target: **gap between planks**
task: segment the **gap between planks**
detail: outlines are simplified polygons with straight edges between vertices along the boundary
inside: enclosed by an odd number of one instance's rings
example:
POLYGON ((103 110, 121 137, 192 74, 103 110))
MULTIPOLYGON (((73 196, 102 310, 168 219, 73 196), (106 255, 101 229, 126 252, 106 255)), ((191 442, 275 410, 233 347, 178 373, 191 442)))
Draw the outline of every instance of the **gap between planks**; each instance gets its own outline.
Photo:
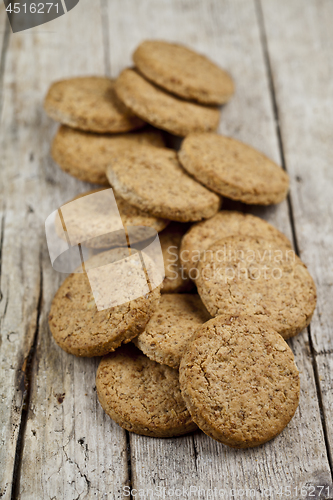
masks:
MULTIPOLYGON (((39 320, 41 308, 42 292, 42 269, 40 260, 40 285, 37 312, 37 317, 36 328, 33 337, 33 341, 30 349, 20 371, 20 385, 24 386, 20 420, 16 443, 15 456, 13 466, 13 473, 10 498, 13 500, 17 498, 19 485, 20 469, 26 422, 28 417, 28 413, 30 394, 30 379, 32 371, 32 367, 33 359, 37 342, 39 326, 39 320)), ((6 58, 9 48, 11 34, 11 30, 9 22, 5 14, 0 26, 4 26, 4 30, 0 48, 0 118, 1 118, 3 105, 3 88, 6 65, 6 58)), ((5 221, 5 201, 3 198, 2 203, 1 233, 0 236, 0 303, 3 298, 1 287, 2 265, 2 249, 4 241, 5 221)), ((7 307, 5 307, 3 317, 5 316, 7 307)), ((3 10, 2 8, 0 14, 3 15, 3 10)), ((1 119, 0 120, 0 133, 1 131, 1 119)), ((5 181, 1 184, 5 187, 5 181)), ((0 346, 2 340, 0 336, 0 346)), ((4 490, 3 494, 7 493, 4 490)))
POLYGON ((42 309, 43 285, 42 257, 40 252, 39 265, 40 263, 40 285, 37 309, 36 329, 35 330, 32 346, 24 363, 24 369, 23 373, 24 381, 24 391, 22 405, 21 418, 16 447, 14 464, 13 469, 12 489, 11 494, 11 500, 15 500, 19 497, 19 493, 21 474, 21 466, 26 426, 29 413, 31 386, 31 379, 33 371, 33 364, 35 355, 39 332, 41 311, 42 309))
MULTIPOLYGON (((13 470, 13 474, 11 494, 11 500, 17 498, 18 492, 19 478, 25 427, 28 415, 29 400, 30 392, 30 381, 33 359, 38 337, 39 321, 41 307, 42 291, 42 270, 40 266, 40 286, 37 313, 37 321, 32 344, 28 354, 25 360, 21 371, 22 379, 21 381, 24 386, 24 390, 22 404, 21 417, 17 439, 13 470)), ((8 19, 5 17, 4 21, 5 29, 3 36, 2 44, 0 52, 1 53, 0 64, 0 118, 2 114, 3 96, 3 87, 6 64, 6 57, 9 47, 11 31, 8 19)), ((2 300, 1 281, 2 259, 2 247, 4 239, 5 217, 5 204, 3 200, 3 214, 1 224, 0 249, 0 301, 2 300)), ((6 312, 6 307, 4 311, 4 317, 6 312)), ((1 337, 0 344, 1 346, 1 337)))
MULTIPOLYGON (((192 439, 194 440, 194 436, 192 439)), ((197 465, 196 463, 196 467, 197 469, 197 465)), ((197 453, 198 453, 198 452, 197 451, 197 453)))
MULTIPOLYGON (((276 127, 276 131, 283 169, 287 171, 286 161, 280 124, 279 109, 275 91, 273 76, 268 45, 264 16, 261 3, 264 0, 254 0, 255 2, 258 25, 260 29, 260 33, 269 84, 276 127)), ((313 369, 316 388, 317 397, 319 405, 321 422, 325 443, 327 457, 331 472, 332 480, 333 478, 333 461, 330 450, 327 425, 326 423, 318 366, 316 358, 317 354, 315 351, 311 334, 311 324, 307 329, 313 369)), ((292 204, 291 193, 289 193, 287 198, 290 221, 293 239, 294 248, 297 255, 301 257, 300 253, 292 204)))
MULTIPOLYGON (((48 160, 50 136, 56 128, 46 117, 41 108, 41 100, 50 81, 79 73, 84 74, 91 72, 102 75, 104 71, 99 29, 92 35, 92 29, 100 26, 101 14, 99 9, 82 0, 74 12, 52 22, 59 32, 55 35, 50 32, 46 42, 40 40, 39 34, 32 30, 29 37, 17 33, 11 41, 5 75, 6 100, 3 112, 9 130, 21 130, 19 139, 8 132, 6 146, 7 154, 2 159, 8 171, 7 185, 13 185, 11 200, 18 199, 17 207, 13 202, 11 216, 15 221, 21 217, 20 191, 17 187, 29 184, 29 190, 24 193, 22 205, 32 203, 33 220, 37 226, 38 242, 28 240, 27 250, 38 258, 38 250, 43 251, 43 289, 36 287, 36 314, 38 302, 38 323, 33 327, 29 344, 24 360, 29 357, 29 378, 30 384, 28 397, 17 383, 8 393, 6 414, 11 417, 14 409, 17 423, 15 434, 5 429, 3 450, 8 454, 7 468, 4 472, 4 488, 0 496, 9 500, 12 491, 12 498, 45 498, 40 488, 65 488, 64 498, 69 496, 73 487, 84 487, 91 496, 96 489, 112 491, 126 478, 126 466, 122 464, 122 433, 107 419, 99 406, 95 404, 96 395, 93 391, 92 384, 96 368, 93 362, 81 363, 57 349, 52 342, 47 326, 47 318, 50 302, 60 281, 58 274, 50 269, 50 262, 45 247, 42 227, 46 216, 53 210, 79 191, 87 190, 89 186, 65 175, 48 160), (54 394, 58 387, 64 388, 63 377, 67 383, 66 392, 71 395, 63 404, 70 412, 56 422, 66 430, 55 443, 58 430, 52 417, 54 394), (85 400, 85 375, 89 380, 93 411, 87 407, 87 420, 95 418, 95 427, 112 446, 96 443, 96 430, 79 417, 83 412, 78 411, 74 414, 74 407, 85 400), (49 480, 48 472, 54 455, 64 466, 49 480), (33 92, 30 99, 24 99, 16 114, 12 112, 13 104, 27 90, 33 92), (93 456, 91 461, 82 465, 83 446, 81 442, 83 435, 87 436, 84 445, 93 456), (21 178, 17 184, 11 165, 21 165, 21 178), (21 396, 16 408, 10 407, 12 392, 21 396), (44 416, 42 408, 50 394, 50 415, 44 416), (87 50, 82 50, 83 35, 88 35, 87 50), (31 65, 25 60, 24 50, 31 54, 31 65), (51 369, 53 352, 58 364, 51 369), (46 385, 44 377, 51 371, 52 375, 46 385), (68 434, 72 427, 79 440, 68 434), (72 46, 72 58, 68 51, 67 43, 72 46), (10 84, 12 77, 17 84, 14 89, 10 84), (52 431, 47 436, 45 430, 49 425, 52 431), (34 447, 37 435, 34 429, 38 429, 38 444, 34 447), (101 455, 101 461, 94 460, 94 455, 101 455), (72 476, 74 481, 67 483, 67 477, 72 476), (106 472, 102 482, 98 475, 106 472), (34 421, 36 407, 38 418, 34 421), (77 400, 72 402, 75 393, 77 400), (13 486, 13 468, 15 472, 13 486)), ((30 273, 33 282, 39 285, 41 263, 39 258, 38 267, 25 269, 24 261, 21 271, 23 277, 30 273)), ((23 362, 18 356, 13 356, 11 362, 15 368, 16 381, 20 382, 23 362)), ((5 227, 4 248, 8 256, 10 243, 16 245, 8 238, 5 227)), ((21 328, 19 345, 24 344, 27 335, 21 328)), ((28 317, 25 313, 23 320, 25 329, 28 325, 28 317)), ((13 310, 13 300, 10 296, 9 307, 13 310)), ((6 260, 7 274, 8 279, 9 266, 6 260)), ((23 369, 28 370, 26 360, 23 369)))
MULTIPOLYGON (((130 63, 130 54, 138 42, 144 38, 164 38, 189 44, 200 51, 207 53, 223 65, 227 61, 227 69, 238 71, 236 98, 223 109, 220 132, 251 143, 279 163, 280 152, 268 80, 262 45, 256 41, 259 30, 250 3, 229 1, 219 3, 212 0, 205 2, 197 1, 194 8, 189 8, 188 2, 160 2, 158 12, 154 10, 151 2, 145 2, 145 8, 134 5, 124 0, 120 6, 119 0, 109 4, 110 44, 113 76, 126 65, 130 63), (235 47, 243 49, 243 56, 250 61, 245 65, 235 47), (253 120, 259 120, 258 128, 253 128, 253 120), (146 17, 147 8, 152 16, 146 17), (236 60, 231 59, 232 54, 236 55, 236 60), (119 39, 124 43, 119 48, 119 39), (253 71, 251 64, 257 65, 253 71)), ((307 354, 307 332, 303 332, 292 344, 302 375, 302 399, 298 414, 283 436, 261 450, 250 451, 245 458, 240 452, 237 456, 201 435, 195 434, 188 443, 184 438, 182 450, 178 451, 177 444, 153 442, 140 436, 131 435, 131 444, 133 481, 136 488, 156 485, 171 486, 182 480, 186 485, 192 479, 204 487, 215 481, 219 484, 238 485, 241 479, 247 486, 247 481, 258 486, 286 484, 291 481, 330 481, 331 474, 325 449, 321 455, 317 447, 325 448, 322 426, 315 426, 313 432, 307 427, 310 420, 314 426, 320 417, 312 360, 307 354), (181 463, 184 453, 188 453, 186 464, 181 463), (151 460, 152 467, 145 466, 146 457, 151 460), (261 465, 253 467, 257 458, 261 465), (310 435, 315 433, 316 437, 314 442, 310 435)), ((287 202, 276 208, 271 207, 266 210, 257 210, 256 214, 267 219, 291 236, 291 220, 287 202)))

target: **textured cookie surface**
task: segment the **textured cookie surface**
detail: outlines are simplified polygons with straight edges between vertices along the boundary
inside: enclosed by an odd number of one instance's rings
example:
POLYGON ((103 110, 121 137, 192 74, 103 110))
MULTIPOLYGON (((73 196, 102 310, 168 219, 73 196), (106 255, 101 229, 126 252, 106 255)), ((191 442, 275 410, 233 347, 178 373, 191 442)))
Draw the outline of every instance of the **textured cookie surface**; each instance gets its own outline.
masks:
POLYGON ((201 254, 206 250, 216 241, 229 236, 237 234, 248 236, 257 236, 268 240, 272 240, 286 247, 291 248, 291 244, 286 236, 273 226, 264 220, 252 215, 234 211, 220 211, 212 218, 195 224, 189 230, 182 239, 180 251, 180 259, 184 268, 191 279, 196 279, 197 267, 201 254))
MULTIPOLYGON (((71 209, 64 221, 70 231, 70 236, 71 244, 83 243, 87 248, 103 248, 119 246, 127 246, 126 236, 123 231, 118 231, 119 225, 118 210, 124 228, 130 228, 131 244, 146 240, 148 237, 145 228, 149 227, 160 233, 168 224, 170 221, 155 217, 132 206, 114 193, 111 194, 115 196, 118 211, 113 212, 106 206, 104 197, 94 196, 90 198, 88 204, 83 207, 80 204, 77 208, 73 202, 71 209), (95 237, 95 228, 98 227, 100 236, 95 237), (85 235, 83 239, 81 235, 85 235)), ((70 203, 78 199, 103 191, 108 188, 101 188, 82 193, 66 203, 70 203)), ((63 227, 60 217, 56 217, 55 224, 56 230, 59 236, 64 239, 63 227)))
POLYGON ((144 126, 144 122, 128 110, 119 100, 114 91, 114 81, 110 79, 102 77, 78 77, 59 81, 52 84, 45 99, 44 106, 45 110, 50 117, 55 120, 66 125, 83 130, 101 133, 113 133, 124 132, 144 126))
POLYGON ((198 292, 206 307, 212 316, 216 316, 220 314, 241 315, 257 315, 268 319, 270 325, 285 338, 293 337, 310 323, 316 304, 316 290, 315 285, 305 265, 293 251, 274 242, 258 238, 242 236, 231 236, 214 243, 205 254, 205 258, 199 262, 196 283, 198 292))
POLYGON ((144 76, 158 85, 183 98, 197 101, 204 104, 222 104, 227 102, 231 97, 234 92, 234 85, 230 75, 207 58, 181 45, 157 40, 149 40, 141 43, 134 53, 133 58, 135 64, 139 70, 144 76))
POLYGON ((130 69, 125 69, 118 78, 115 85, 116 92, 120 100, 134 113, 149 123, 157 127, 179 136, 185 136, 192 132, 213 131, 217 129, 219 123, 220 113, 217 108, 207 107, 182 100, 165 92, 146 80, 134 70, 130 69))
POLYGON ((148 285, 144 288, 142 274, 138 265, 139 257, 135 260, 133 255, 129 257, 128 249, 116 249, 116 250, 104 252, 93 257, 86 263, 86 269, 93 270, 101 267, 103 275, 99 275, 100 284, 94 288, 94 294, 100 297, 100 301, 110 304, 116 298, 123 303, 98 311, 90 283, 94 281, 94 275, 90 274, 89 282, 86 273, 72 273, 61 285, 53 300, 49 316, 49 324, 52 335, 59 346, 67 352, 79 356, 89 357, 103 355, 114 350, 123 342, 127 343, 143 331, 158 303, 160 295, 159 287, 149 292, 148 285), (136 286, 138 290, 137 298, 131 299, 136 286), (115 261, 117 265, 111 268, 105 267, 115 261), (128 283, 128 273, 131 273, 131 284, 128 283), (140 296, 141 289, 146 293, 140 296))
POLYGON ((132 146, 136 144, 149 144, 153 146, 161 147, 165 146, 161 131, 146 126, 142 131, 115 135, 107 134, 95 134, 81 131, 62 125, 53 140, 51 152, 54 161, 59 164, 60 168, 69 174, 83 181, 104 185, 109 185, 106 175, 106 169, 110 159, 118 155, 132 146))
POLYGON ((182 292, 189 291, 193 286, 193 282, 188 277, 184 269, 182 268, 179 253, 181 241, 188 226, 183 224, 173 222, 164 230, 160 233, 159 238, 163 255, 165 272, 165 277, 163 283, 162 293, 182 292))
POLYGON ((209 321, 198 330, 181 362, 180 371, 180 381, 182 394, 193 419, 204 432, 218 441, 235 448, 245 448, 259 445, 273 438, 283 430, 295 413, 299 399, 299 374, 294 362, 293 353, 281 336, 264 321, 256 317, 231 317, 223 314, 209 321))
POLYGON ((129 431, 144 435, 155 437, 171 437, 185 434, 197 428, 191 419, 180 392, 178 371, 167 366, 156 363, 148 358, 132 345, 123 346, 115 352, 105 357, 101 361, 97 372, 96 383, 97 393, 102 407, 109 416, 122 427, 129 431))
POLYGON ((289 178, 286 172, 263 154, 249 146, 234 139, 216 134, 200 133, 202 134, 192 134, 183 141, 179 154, 179 158, 183 166, 188 172, 205 185, 214 191, 229 198, 251 204, 258 204, 267 205, 281 202, 286 197, 289 186, 289 178))
POLYGON ((133 341, 150 359, 177 369, 188 344, 196 330, 204 323, 211 318, 204 306, 199 296, 195 294, 165 294, 161 296, 160 302, 158 307, 146 326, 145 330, 133 341))
POLYGON ((112 160, 107 170, 107 176, 111 184, 117 193, 131 204, 158 217, 184 222, 201 220, 215 215, 220 206, 220 198, 190 177, 179 164, 176 152, 170 149, 162 148, 156 148, 140 145, 112 160))

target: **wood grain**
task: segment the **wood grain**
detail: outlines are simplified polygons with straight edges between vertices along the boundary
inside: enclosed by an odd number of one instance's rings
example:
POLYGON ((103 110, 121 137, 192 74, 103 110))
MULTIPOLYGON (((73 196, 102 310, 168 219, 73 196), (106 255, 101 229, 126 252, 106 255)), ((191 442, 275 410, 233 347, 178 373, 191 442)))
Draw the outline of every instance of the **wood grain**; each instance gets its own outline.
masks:
POLYGON ((22 461, 14 481, 13 498, 60 498, 73 499, 79 496, 95 497, 105 493, 118 495, 127 478, 126 435, 124 431, 116 426, 104 414, 97 401, 94 385, 97 360, 77 360, 58 349, 50 336, 47 321, 50 303, 62 277, 52 269, 45 245, 44 221, 51 212, 74 195, 90 187, 64 174, 49 158, 50 141, 57 127, 46 116, 42 108, 43 98, 50 83, 59 78, 81 74, 104 74, 104 68, 100 9, 88 1, 83 0, 73 11, 47 25, 47 34, 37 28, 11 36, 7 57, 4 84, 4 104, 0 130, 7 130, 1 145, 1 169, 5 182, 6 217, 4 223, 1 286, 3 297, 0 306, 2 336, 1 355, 1 375, 2 421, 1 450, 2 498, 10 498, 15 452, 17 448, 16 463, 22 461), (17 444, 18 434, 22 442, 17 444))
MULTIPOLYGON (((318 303, 311 326, 311 335, 318 372, 318 382, 323 399, 323 411, 326 419, 330 449, 333 450, 333 439, 331 411, 333 403, 332 386, 328 391, 328 382, 332 383, 333 337, 332 333, 333 317, 333 212, 332 208, 333 178, 332 164, 333 116, 329 110, 333 101, 333 62, 332 58, 333 36, 331 26, 333 15, 333 4, 329 1, 303 3, 299 0, 292 2, 281 2, 270 0, 262 2, 264 18, 281 129, 286 164, 291 177, 293 214, 299 252, 314 278, 317 285, 318 303)), ((331 452, 331 464, 333 459, 331 452)))
MULTIPOLYGON (((3 98, 2 88, 3 84, 3 78, 5 66, 5 58, 8 44, 9 24, 7 19, 7 15, 5 10, 5 6, 2 1, 0 4, 0 115, 1 111, 3 98)), ((2 192, 2 188, 0 185, 0 193, 2 192)))
MULTIPOLYGON (((184 43, 204 53, 231 72, 235 79, 237 92, 233 100, 223 108, 220 131, 253 145, 281 164, 280 151, 262 29, 258 6, 253 0, 142 0, 138 2, 119 0, 96 2, 82 0, 72 12, 45 25, 46 33, 37 28, 11 36, 5 65, 3 102, 0 125, 0 222, 2 251, 0 280, 0 388, 1 395, 0 420, 0 497, 27 499, 124 498, 123 486, 130 483, 134 488, 161 492, 160 498, 169 498, 168 489, 181 488, 179 498, 188 499, 189 487, 201 488, 201 493, 192 491, 194 499, 221 498, 220 493, 207 494, 208 489, 224 489, 230 498, 232 489, 252 488, 256 498, 262 498, 269 487, 273 490, 264 498, 281 499, 279 488, 301 486, 305 484, 332 486, 331 477, 317 395, 322 407, 328 446, 333 449, 332 349, 331 330, 332 261, 330 246, 333 238, 330 196, 332 177, 330 166, 332 119, 327 107, 332 101, 332 3, 326 0, 314 2, 266 0, 261 3, 276 96, 284 156, 291 179, 291 197, 298 246, 302 257, 309 266, 319 287, 319 303, 312 327, 313 347, 306 331, 290 342, 301 374, 301 403, 292 422, 276 439, 257 449, 234 451, 199 433, 175 439, 154 439, 130 434, 128 455, 125 432, 104 414, 97 401, 94 381, 98 360, 77 359, 63 352, 54 343, 47 327, 47 318, 52 298, 63 277, 51 269, 45 242, 44 219, 67 200, 91 187, 64 174, 49 158, 50 141, 57 127, 45 115, 42 109, 43 96, 52 80, 73 75, 110 73, 114 76, 131 61, 130 54, 138 43, 145 38, 160 38, 184 43), (131 459, 130 478, 127 459, 131 459), (15 473, 12 496, 13 469, 15 473)), ((292 233, 287 202, 275 207, 250 209, 267 219, 290 237, 292 233)), ((5 12, 0 1, 0 53, 5 12)))
MULTIPOLYGON (((1 398, 0 417, 1 423, 1 442, 0 451, 1 475, 0 492, 5 499, 11 496, 11 486, 17 440, 19 432, 26 388, 26 372, 28 356, 32 346, 36 329, 38 303, 40 292, 40 278, 39 251, 41 236, 38 224, 30 208, 29 185, 25 186, 20 180, 21 175, 29 177, 34 175, 34 165, 28 161, 26 171, 20 171, 23 160, 30 157, 27 147, 17 150, 17 126, 12 128, 12 139, 4 132, 12 120, 13 112, 19 103, 17 98, 13 103, 14 109, 9 103, 11 89, 7 89, 6 77, 11 75, 6 71, 3 86, 0 128, 1 132, 1 142, 0 175, 2 215, 1 248, 1 277, 0 310, 1 344, 0 360, 1 366, 0 376, 1 398), (25 251, 27 240, 31 244, 30 250, 25 251)), ((24 145, 24 132, 22 128, 22 137, 24 145)))
POLYGON ((333 236, 332 225, 333 221, 332 198, 333 171, 332 162, 333 116, 328 107, 333 101, 333 62, 331 57, 333 40, 333 34, 330 28, 333 15, 333 2, 308 2, 304 9, 304 3, 298 0, 291 3, 283 2, 283 9, 277 1, 262 2, 275 89, 279 113, 286 164, 291 177, 293 214, 300 254, 312 273, 318 286, 318 307, 311 327, 314 346, 317 353, 333 349, 332 325, 333 311, 331 306, 333 297, 333 262, 332 258, 333 236))
MULTIPOLYGON (((236 81, 236 94, 229 104, 223 107, 220 129, 222 133, 235 137, 256 147, 281 164, 280 153, 272 100, 258 22, 254 3, 240 0, 220 2, 216 0, 190 2, 184 1, 161 1, 157 10, 150 0, 134 4, 127 0, 109 3, 109 16, 110 55, 112 63, 112 75, 116 76, 120 70, 131 64, 130 55, 139 42, 147 38, 158 38, 185 43, 204 53, 231 72, 236 81)), ((194 434, 192 446, 188 438, 171 440, 153 440, 140 436, 131 435, 132 477, 133 486, 138 489, 171 488, 183 487, 222 488, 229 492, 234 488, 254 488, 259 498, 264 488, 273 488, 270 498, 279 498, 278 487, 323 482, 330 485, 331 477, 325 447, 323 431, 320 424, 320 414, 316 394, 316 388, 311 356, 308 346, 308 336, 306 331, 296 339, 290 342, 300 369, 302 390, 300 407, 291 423, 278 438, 262 447, 252 450, 231 450, 199 433, 194 434), (145 455, 149 464, 143 463, 145 455)), ((266 209, 254 208, 253 212, 267 219, 292 238, 287 202, 266 209)), ((179 498, 187 498, 185 493, 179 498)))

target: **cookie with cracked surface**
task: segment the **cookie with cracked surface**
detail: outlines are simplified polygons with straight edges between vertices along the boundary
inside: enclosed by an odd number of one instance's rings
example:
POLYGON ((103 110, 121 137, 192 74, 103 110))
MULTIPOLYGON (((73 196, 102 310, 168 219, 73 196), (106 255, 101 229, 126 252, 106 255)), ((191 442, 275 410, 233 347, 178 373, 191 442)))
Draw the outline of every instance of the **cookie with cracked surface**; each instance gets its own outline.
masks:
POLYGON ((191 279, 195 279, 197 274, 197 266, 200 259, 200 255, 212 245, 216 241, 229 236, 236 234, 261 237, 265 239, 274 241, 284 247, 292 248, 291 243, 287 237, 277 229, 266 221, 253 215, 234 211, 225 211, 219 212, 213 217, 205 221, 200 222, 193 225, 184 236, 181 242, 180 252, 179 252, 181 264, 191 279))
POLYGON ((220 118, 220 111, 215 107, 209 107, 194 103, 185 101, 164 91, 145 79, 136 71, 132 69, 125 69, 118 78, 115 85, 115 90, 120 100, 124 103, 127 108, 147 122, 158 128, 165 130, 175 135, 181 136, 185 136, 192 132, 213 131, 217 129, 220 118))
POLYGON ((176 152, 170 149, 140 145, 112 160, 107 170, 107 176, 116 193, 122 197, 131 204, 158 217, 164 218, 181 222, 195 221, 211 217, 219 210, 221 203, 220 197, 203 186, 190 177, 179 164, 176 152))
POLYGON ((203 104, 216 105, 225 103, 229 101, 234 92, 234 82, 229 74, 206 57, 184 46, 179 44, 156 40, 148 40, 141 43, 135 51, 133 55, 134 62, 139 71, 148 79, 168 91, 185 99, 193 100, 203 104))
POLYGON ((188 225, 173 222, 164 230, 159 234, 159 238, 161 246, 164 261, 165 277, 163 282, 163 286, 161 290, 162 293, 177 293, 189 291, 194 287, 193 283, 186 274, 182 267, 179 255, 180 244, 188 225))
MULTIPOLYGON (((119 225, 118 210, 124 228, 130 228, 131 241, 131 245, 144 240, 148 238, 147 232, 144 228, 149 227, 158 232, 162 231, 169 223, 168 220, 155 217, 132 206, 120 197, 113 193, 117 204, 117 211, 113 214, 111 210, 106 206, 104 197, 95 196, 91 198, 85 207, 72 205, 71 209, 64 221, 70 227, 70 236, 71 244, 83 243, 88 248, 103 248, 121 246, 127 246, 127 240, 124 232, 119 230, 119 225), (100 235, 95 237, 95 229, 98 225, 100 235), (114 220, 112 215, 115 215, 114 220)), ((58 213, 55 220, 55 226, 58 236, 65 240, 67 240, 63 231, 69 228, 64 229, 58 213)), ((101 192, 108 188, 100 188, 80 194, 69 201, 65 205, 89 195, 101 192)))
POLYGON ((200 326, 211 318, 204 306, 200 298, 197 294, 165 294, 161 296, 159 305, 155 312, 147 324, 145 330, 133 341, 138 348, 147 356, 151 359, 159 363, 165 364, 178 370, 181 359, 185 352, 187 346, 196 331, 200 326))
POLYGON ((141 264, 139 256, 133 252, 131 256, 128 249, 120 248, 101 253, 94 256, 85 263, 86 272, 74 273, 67 277, 58 290, 53 300, 49 316, 49 324, 51 332, 57 344, 68 353, 84 357, 101 356, 113 351, 123 343, 129 342, 143 330, 158 304, 160 296, 160 287, 150 291, 141 264), (96 304, 95 297, 98 301, 99 309, 96 304))
POLYGON ((252 316, 231 317, 227 314, 211 319, 198 330, 181 361, 180 370, 180 382, 182 394, 193 419, 202 431, 214 439, 234 448, 246 448, 260 445, 272 439, 280 433, 290 421, 298 406, 300 389, 298 372, 292 351, 284 340, 272 327, 268 321, 252 316))
POLYGON ((82 130, 100 133, 115 133, 126 132, 144 126, 144 121, 137 117, 120 102, 114 91, 115 80, 104 77, 78 77, 59 81, 53 83, 49 89, 44 102, 44 108, 47 114, 54 120, 66 125, 82 130))
POLYGON ((196 283, 200 297, 211 315, 216 316, 224 313, 236 316, 241 315, 256 315, 260 317, 268 318, 270 325, 286 339, 294 336, 309 325, 316 305, 316 286, 305 265, 291 248, 282 248, 278 243, 255 237, 236 235, 219 240, 210 246, 203 259, 199 261, 196 283))
POLYGON ((121 134, 98 134, 86 132, 74 129, 63 124, 59 128, 53 140, 51 151, 52 158, 60 167, 65 172, 83 181, 103 185, 110 185, 106 176, 106 169, 111 159, 135 144, 146 144, 158 147, 162 147, 165 145, 162 132, 151 127, 146 127, 140 131, 121 134))
POLYGON ((115 422, 128 431, 143 435, 154 437, 169 437, 183 435, 197 429, 191 418, 183 400, 180 392, 178 371, 150 360, 133 345, 126 345, 102 359, 98 368, 96 379, 96 387, 99 400, 103 409, 115 422))
POLYGON ((286 198, 289 187, 289 175, 275 163, 260 152, 241 142, 231 138, 211 133, 190 134, 183 142, 179 154, 180 161, 184 168, 200 182, 219 194, 231 199, 241 201, 248 204, 255 204, 266 205, 279 203, 286 198))

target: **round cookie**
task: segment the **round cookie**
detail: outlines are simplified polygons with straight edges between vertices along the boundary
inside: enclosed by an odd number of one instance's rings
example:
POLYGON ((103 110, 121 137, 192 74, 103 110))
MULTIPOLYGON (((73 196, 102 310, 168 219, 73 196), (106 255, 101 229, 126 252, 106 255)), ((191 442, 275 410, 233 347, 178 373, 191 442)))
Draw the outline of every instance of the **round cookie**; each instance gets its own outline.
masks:
POLYGON ((181 263, 186 272, 191 279, 195 279, 197 272, 197 265, 200 259, 200 254, 206 250, 216 241, 229 236, 237 234, 247 236, 256 236, 279 243, 283 247, 292 248, 291 243, 286 236, 273 226, 264 220, 253 215, 234 211, 225 211, 218 212, 213 218, 194 224, 185 235, 182 240, 179 254, 181 263))
POLYGON ((270 440, 280 433, 290 421, 298 406, 300 389, 298 372, 291 349, 278 333, 270 326, 269 321, 262 320, 254 316, 246 316, 233 317, 226 314, 212 319, 203 325, 197 332, 189 345, 180 365, 180 384, 183 397, 194 421, 209 436, 229 446, 236 448, 245 448, 257 446, 270 440))
POLYGON ((144 126, 144 122, 125 107, 119 100, 114 91, 114 80, 103 77, 78 77, 59 81, 53 83, 49 89, 44 102, 44 108, 47 114, 54 120, 66 125, 82 130, 100 133, 116 133, 129 131, 144 126))
POLYGON ((161 296, 159 305, 146 326, 145 330, 136 338, 133 341, 141 351, 151 359, 159 363, 165 364, 175 369, 179 368, 181 359, 185 352, 187 346, 196 330, 204 323, 211 318, 204 306, 200 298, 197 294, 165 294, 161 296))
POLYGON ((174 220, 181 222, 195 221, 211 217, 219 210, 221 202, 220 198, 190 177, 182 168, 178 162, 176 152, 170 149, 140 145, 112 160, 107 170, 107 176, 111 184, 117 193, 131 204, 158 217, 174 220))
POLYGON ((186 137, 182 144, 179 154, 180 161, 184 168, 200 182, 219 194, 249 204, 269 205, 278 203, 285 199, 289 188, 289 178, 287 173, 271 160, 255 149, 234 139, 211 133, 197 133, 186 137))
POLYGON ((183 224, 173 222, 164 230, 159 234, 159 238, 163 255, 164 262, 165 276, 161 293, 176 293, 188 291, 194 287, 193 283, 185 273, 180 261, 179 254, 179 250, 182 238, 188 226, 183 224))
POLYGON ((60 167, 65 172, 81 180, 92 183, 104 185, 109 185, 106 175, 106 170, 110 159, 127 150, 135 144, 146 144, 158 147, 162 147, 165 145, 161 131, 150 127, 146 127, 141 131, 129 133, 112 135, 102 134, 96 134, 80 131, 63 125, 59 127, 58 131, 53 140, 51 154, 54 160, 60 167))
MULTIPOLYGON (((80 236, 85 233, 86 239, 84 245, 88 248, 105 248, 115 246, 124 246, 123 243, 127 246, 126 238, 122 232, 116 231, 110 235, 110 224, 111 218, 109 212, 105 213, 105 208, 103 204, 103 199, 94 196, 92 200, 89 204, 89 216, 87 219, 87 214, 80 211, 80 207, 76 210, 74 205, 70 215, 70 220, 66 219, 65 223, 69 223, 70 227, 72 244, 82 243, 80 236), (101 236, 95 237, 93 232, 96 225, 101 228, 105 227, 105 231, 101 236)), ((157 218, 130 205, 120 197, 113 193, 115 197, 120 216, 124 227, 131 227, 131 244, 147 239, 147 233, 144 227, 150 227, 159 233, 168 225, 169 221, 161 218, 157 218)), ((58 236, 65 239, 62 223, 60 217, 56 217, 55 226, 58 236)), ((80 194, 69 201, 66 204, 91 194, 97 193, 108 188, 100 188, 80 194)), ((115 221, 118 222, 118 217, 115 221)))
POLYGON ((100 301, 110 302, 110 297, 122 298, 123 303, 98 311, 90 283, 95 279, 91 274, 88 281, 87 273, 74 273, 67 277, 58 290, 53 300, 49 316, 49 327, 56 342, 62 349, 71 354, 85 357, 100 356, 115 350, 122 343, 126 343, 142 332, 158 304, 160 293, 159 286, 150 292, 147 283, 145 294, 131 300, 131 295, 136 289, 135 277, 141 287, 138 259, 134 260, 133 256, 129 257, 129 249, 122 248, 102 253, 94 256, 85 263, 86 270, 91 270, 102 267, 103 277, 99 275, 100 285, 94 288, 94 294, 100 297, 100 301), (108 270, 105 266, 109 263, 119 261, 119 268, 108 270), (128 273, 131 273, 131 287, 128 283, 128 273), (117 285, 112 277, 117 274, 118 280, 117 285))
POLYGON ((253 237, 235 235, 215 242, 205 253, 205 258, 199 262, 196 283, 200 297, 211 315, 228 314, 235 316, 242 315, 255 315, 259 318, 263 317, 268 319, 271 326, 286 339, 294 336, 309 325, 316 305, 316 290, 315 285, 305 265, 293 251, 275 242, 253 237))
POLYGON ((132 69, 125 69, 118 78, 115 85, 115 90, 120 100, 134 113, 149 123, 157 127, 179 136, 185 136, 193 132, 213 131, 218 128, 220 117, 220 113, 218 109, 214 107, 207 107, 195 103, 184 101, 174 96, 169 94, 143 78, 139 73, 132 69))
POLYGON ((98 368, 96 379, 96 388, 100 403, 105 412, 117 423, 128 431, 143 435, 154 437, 167 437, 178 436, 188 433, 197 429, 190 416, 181 395, 179 384, 179 375, 177 371, 167 366, 156 363, 148 358, 132 345, 123 346, 115 352, 103 358, 98 368))
POLYGON ((206 57, 188 48, 178 44, 155 40, 148 40, 141 43, 135 51, 133 55, 134 62, 139 71, 147 78, 161 87, 185 99, 195 100, 200 103, 207 104, 224 104, 230 99, 234 92, 234 86, 233 81, 229 74, 211 61, 206 57))

